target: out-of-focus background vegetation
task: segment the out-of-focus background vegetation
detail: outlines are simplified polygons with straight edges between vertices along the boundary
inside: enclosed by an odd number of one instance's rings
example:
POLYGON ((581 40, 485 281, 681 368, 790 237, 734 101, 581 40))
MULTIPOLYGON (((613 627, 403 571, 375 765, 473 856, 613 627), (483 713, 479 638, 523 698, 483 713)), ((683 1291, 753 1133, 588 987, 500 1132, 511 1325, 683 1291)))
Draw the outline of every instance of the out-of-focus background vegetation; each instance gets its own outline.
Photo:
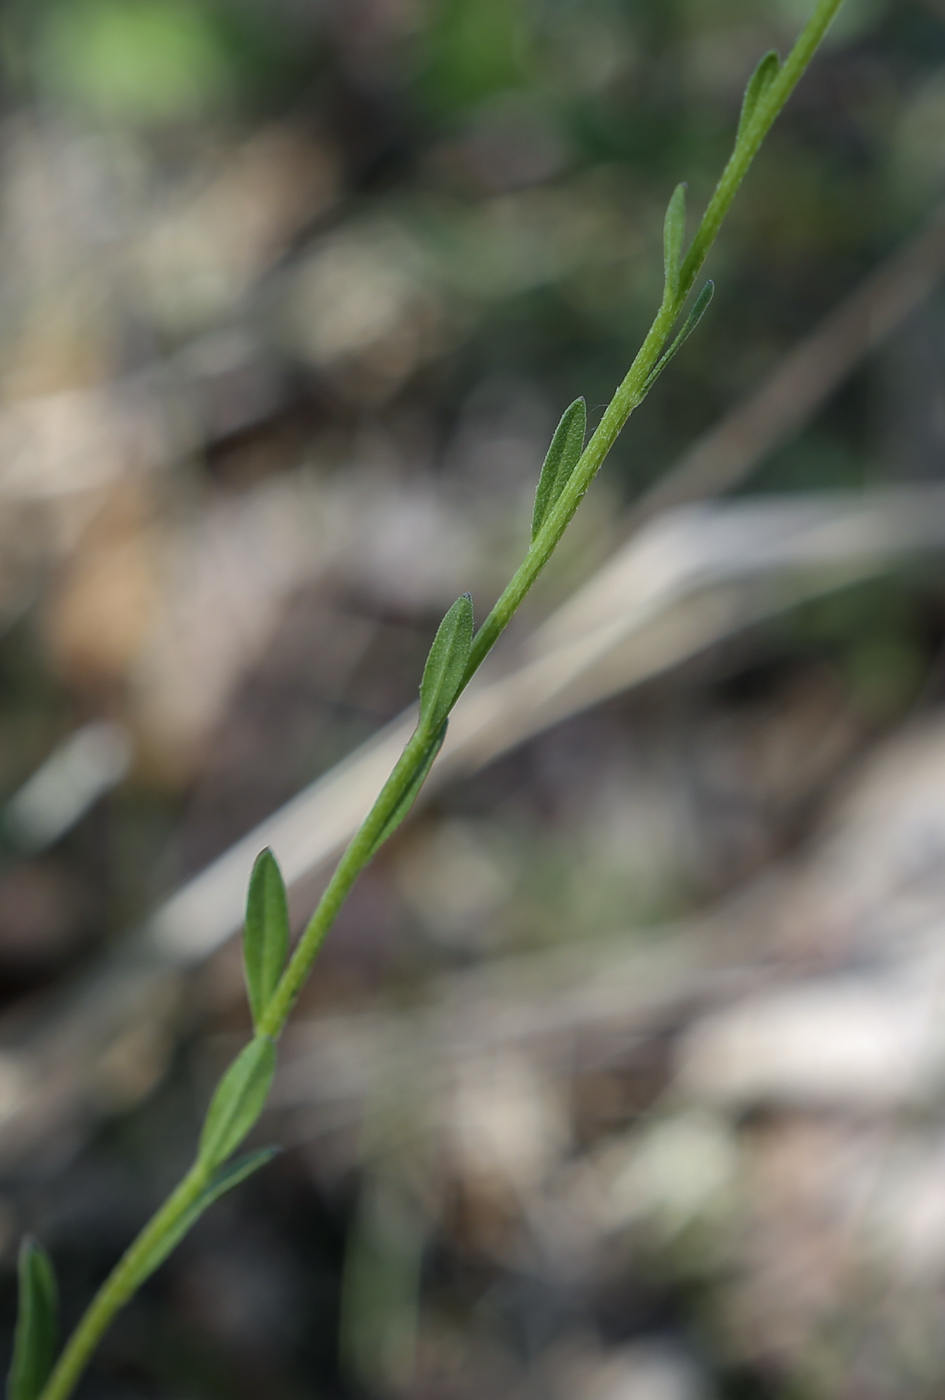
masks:
MULTIPOLYGON (((299 1009, 262 1137, 287 1143, 283 1157, 211 1213, 112 1330, 81 1394, 106 1399, 668 1400, 935 1397, 945 1375, 945 1040, 941 1027, 945 917, 945 223, 945 6, 941 0, 852 0, 762 152, 710 262, 718 290, 707 320, 626 430, 553 567, 503 645, 431 798, 362 881, 299 1009)), ((481 617, 522 551, 542 452, 565 404, 584 393, 592 423, 626 369, 660 295, 662 210, 679 178, 700 211, 730 147, 746 76, 767 47, 786 48, 809 8, 803 0, 8 0, 0 17, 0 1261, 8 1348, 17 1238, 30 1228, 55 1254, 69 1322, 187 1160, 210 1083, 247 1029, 234 928, 255 827, 302 794, 269 828, 304 918, 371 762, 360 747, 409 704, 438 617, 468 587, 481 617)))

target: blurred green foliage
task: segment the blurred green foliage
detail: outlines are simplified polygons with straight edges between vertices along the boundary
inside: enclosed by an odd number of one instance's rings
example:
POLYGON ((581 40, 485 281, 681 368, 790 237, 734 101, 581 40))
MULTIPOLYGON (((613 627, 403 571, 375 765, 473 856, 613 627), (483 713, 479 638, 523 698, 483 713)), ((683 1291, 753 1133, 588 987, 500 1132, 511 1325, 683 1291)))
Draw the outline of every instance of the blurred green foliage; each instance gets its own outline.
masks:
MULTIPOLYGON (((692 182, 691 208, 698 209, 728 146, 746 74, 759 50, 785 44, 803 5, 785 3, 620 3, 616 0, 432 0, 388 7, 365 3, 338 7, 164 0, 74 0, 10 9, 4 22, 14 90, 74 113, 77 120, 198 130, 206 121, 242 124, 280 110, 325 123, 347 159, 351 215, 396 225, 464 323, 456 396, 484 372, 536 374, 565 402, 591 379, 591 403, 604 401, 648 315, 657 289, 654 251, 668 188, 681 174, 692 182)), ((817 73, 808 80, 755 172, 714 266, 720 290, 710 352, 692 344, 636 437, 647 449, 634 477, 653 475, 700 424, 758 379, 759 373, 931 205, 937 172, 938 66, 945 56, 942 19, 930 4, 854 3, 817 73)))
POLYGON ((541 76, 534 59, 534 34, 525 0, 441 0, 432 6, 420 47, 418 85, 433 114, 440 117, 455 113, 504 90, 528 86, 541 76))
POLYGON ((229 34, 215 11, 193 0, 75 0, 50 10, 38 43, 37 63, 40 80, 54 98, 69 99, 99 116, 116 120, 194 120, 209 115, 233 101, 237 79, 229 34))
MULTIPOLYGON (((785 47, 808 0, 13 0, 0 13, 0 47, 7 115, 5 208, 42 186, 90 183, 94 198, 9 253, 0 290, 0 355, 5 373, 74 322, 81 387, 169 363, 176 372, 232 331, 288 369, 290 389, 254 439, 210 435, 160 485, 180 517, 312 455, 327 475, 379 443, 378 468, 453 494, 496 554, 521 548, 542 448, 565 404, 584 393, 593 427, 660 299, 661 218, 675 182, 689 181, 690 231, 731 144, 745 79, 762 51, 785 47), (328 173, 285 238, 252 242, 278 156, 242 163, 245 142, 271 129, 303 133, 328 173), (198 198, 219 185, 240 195, 206 210, 198 198), (16 135, 31 128, 46 138, 22 156, 16 135), (480 503, 496 500, 497 527, 480 503)), ((409 834, 381 899, 370 891, 342 937, 355 949, 325 996, 388 974, 389 940, 405 984, 439 965, 625 931, 629 924, 680 916, 752 869, 752 835, 725 857, 727 776, 709 791, 697 838, 658 800, 718 760, 712 723, 733 705, 696 670, 492 768, 409 834), (443 897, 453 870, 466 871, 465 901, 443 897)), ((769 372, 792 346, 930 215, 945 191, 945 10, 940 0, 847 0, 841 25, 772 134, 707 269, 719 288, 705 323, 640 410, 607 469, 615 499, 630 500, 769 372)), ((371 628, 376 640, 335 692, 327 661, 306 688, 273 647, 274 683, 236 697, 201 772, 154 766, 88 816, 31 874, 68 876, 60 897, 80 929, 34 964, 1 963, 7 999, 50 981, 136 922, 180 873, 195 869, 413 697, 432 611, 349 583, 334 625, 371 628)), ((799 675, 836 692, 863 727, 893 724, 942 688, 936 665, 945 635, 945 589, 936 567, 881 578, 797 609, 732 646, 733 691, 756 689, 745 709, 760 714, 799 675)), ((936 477, 945 458, 941 394, 945 307, 935 298, 850 378, 808 428, 761 463, 741 490, 776 493, 936 477)), ((56 669, 32 602, 18 612, 0 642, 3 791, 11 794, 73 725, 111 705, 125 678, 95 690, 56 669)), ((143 1210, 140 1183, 122 1186, 129 1219, 116 1222, 111 1198, 92 1221, 73 1205, 74 1257, 99 1274, 143 1210)), ((201 1329, 175 1348, 152 1323, 147 1366, 177 1388, 240 1397, 243 1376, 200 1379, 201 1329)), ((319 1347, 318 1375, 331 1375, 331 1326, 313 1341, 310 1314, 329 1315, 335 1282, 319 1275, 318 1296, 272 1368, 311 1376, 300 1356, 319 1347)), ((286 1237, 317 1273, 324 1258, 280 1200, 286 1237)), ((307 613, 282 652, 313 647, 307 613)), ((783 804, 806 815, 825 778, 783 804)), ((780 816, 759 838, 764 859, 778 850, 780 816)), ((127 1145, 95 1150, 127 1176, 127 1145)), ((753 1375, 750 1394, 776 1393, 753 1375)))

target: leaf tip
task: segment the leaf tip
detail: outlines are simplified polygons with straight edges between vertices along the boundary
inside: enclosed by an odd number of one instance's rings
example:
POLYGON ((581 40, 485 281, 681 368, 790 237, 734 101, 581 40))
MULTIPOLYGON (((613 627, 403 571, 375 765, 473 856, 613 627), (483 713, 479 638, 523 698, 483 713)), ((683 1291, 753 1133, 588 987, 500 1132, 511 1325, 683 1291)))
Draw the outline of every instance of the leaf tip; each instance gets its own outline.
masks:
POLYGON ((765 95, 768 89, 780 73, 782 67, 780 57, 776 50, 771 49, 762 56, 746 84, 736 137, 736 146, 743 137, 753 117, 759 103, 765 95))
POLYGON ((52 1262, 47 1253, 31 1235, 26 1235, 21 1242, 18 1254, 18 1274, 19 1286, 18 1313, 7 1392, 8 1400, 35 1400, 45 1384, 52 1367, 56 1339, 58 1304, 56 1279, 52 1262))
POLYGON ((247 894, 243 942, 243 958, 248 997, 254 1025, 258 1025, 285 966, 289 940, 289 911, 284 879, 277 860, 271 848, 266 846, 259 853, 254 862, 247 894))
POLYGON ((472 647, 474 624, 472 596, 468 592, 461 595, 446 613, 436 633, 428 655, 420 685, 420 722, 435 730, 447 716, 460 690, 472 647))
POLYGON ((587 423, 586 401, 582 395, 570 404, 560 419, 547 452, 537 486, 533 513, 531 539, 535 539, 549 512, 557 501, 575 468, 583 450, 587 423))

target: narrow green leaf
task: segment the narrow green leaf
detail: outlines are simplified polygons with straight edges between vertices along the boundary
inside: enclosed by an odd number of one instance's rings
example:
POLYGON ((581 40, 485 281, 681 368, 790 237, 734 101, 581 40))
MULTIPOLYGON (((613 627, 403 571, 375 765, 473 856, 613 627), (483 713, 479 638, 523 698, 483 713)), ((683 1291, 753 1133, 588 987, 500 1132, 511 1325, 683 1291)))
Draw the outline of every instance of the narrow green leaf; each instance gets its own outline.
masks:
POLYGON ((58 1306, 56 1281, 52 1264, 47 1254, 34 1240, 26 1238, 21 1245, 18 1262, 19 1296, 13 1355, 8 1381, 7 1400, 36 1400, 51 1371, 56 1343, 58 1306))
POLYGON ((449 722, 445 720, 440 730, 427 750, 420 764, 371 849, 369 860, 377 851, 389 838, 409 813, 443 744, 449 722))
POLYGON ((197 1159, 217 1166, 226 1160, 254 1125, 261 1113, 268 1095, 275 1068, 276 1054, 274 1042, 267 1036, 256 1036, 244 1049, 224 1073, 213 1096, 200 1137, 197 1159))
POLYGON ((544 461, 536 492, 531 535, 532 541, 536 537, 549 511, 556 502, 573 471, 582 453, 586 431, 586 406, 583 398, 579 398, 566 409, 556 429, 544 461))
POLYGON ((279 1155, 282 1150, 279 1146, 272 1145, 250 1152, 220 1168, 213 1177, 195 1205, 201 1213, 223 1195, 238 1185, 279 1155))
POLYGON ((745 90, 736 137, 736 147, 742 138, 750 123, 759 102, 781 70, 781 63, 778 53, 774 50, 770 50, 760 60, 749 80, 745 90))
POLYGON ((698 325, 710 303, 714 292, 714 284, 710 279, 701 290, 683 326, 671 344, 654 367, 643 386, 643 394, 648 393, 653 384, 698 325))
POLYGON ((431 647, 425 666, 420 688, 420 723, 437 732, 453 706, 468 663, 473 637, 473 611, 471 597, 467 592, 455 602, 442 620, 431 647))
POLYGON ((249 884, 244 929, 244 966, 248 994, 254 1025, 258 1025, 285 966, 289 939, 289 917, 285 886, 279 867, 270 849, 266 848, 257 857, 249 884))
POLYGON ((275 1157, 282 1150, 277 1147, 267 1147, 250 1153, 219 1169, 211 1179, 208 1185, 190 1208, 139 1263, 139 1267, 134 1276, 133 1286, 135 1290, 164 1262, 207 1209, 224 1194, 232 1189, 275 1157))
POLYGON ((680 183, 676 188, 668 204, 664 221, 664 270, 665 282, 664 301, 671 302, 675 300, 679 285, 679 270, 681 261, 685 228, 686 206, 686 183, 680 183))

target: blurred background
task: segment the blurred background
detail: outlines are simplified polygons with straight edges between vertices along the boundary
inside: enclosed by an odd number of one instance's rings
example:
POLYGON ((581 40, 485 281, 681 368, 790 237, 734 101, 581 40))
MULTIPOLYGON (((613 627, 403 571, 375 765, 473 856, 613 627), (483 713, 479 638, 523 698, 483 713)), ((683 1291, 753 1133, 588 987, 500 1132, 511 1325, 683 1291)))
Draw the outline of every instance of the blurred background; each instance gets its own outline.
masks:
MULTIPOLYGON (((945 6, 941 0, 847 0, 839 22, 764 148, 709 262, 718 291, 705 321, 623 434, 552 566, 460 710, 424 803, 358 885, 287 1033, 273 1106, 255 1136, 287 1145, 282 1157, 210 1213, 111 1331, 80 1394, 105 1400, 481 1400, 854 1400, 941 1396, 945 1359, 945 6)), ((9 1354, 17 1240, 31 1229, 55 1255, 68 1324, 187 1162, 211 1084, 248 1031, 236 931, 251 857, 268 840, 284 864, 299 925, 396 749, 429 641, 446 607, 468 588, 482 617, 523 552, 541 457, 562 409, 583 393, 593 424, 628 366, 660 298, 662 211, 677 180, 688 180, 692 229, 731 146, 745 79, 766 48, 786 50, 810 6, 795 0, 6 0, 0 25, 0 1293, 9 1354)))

